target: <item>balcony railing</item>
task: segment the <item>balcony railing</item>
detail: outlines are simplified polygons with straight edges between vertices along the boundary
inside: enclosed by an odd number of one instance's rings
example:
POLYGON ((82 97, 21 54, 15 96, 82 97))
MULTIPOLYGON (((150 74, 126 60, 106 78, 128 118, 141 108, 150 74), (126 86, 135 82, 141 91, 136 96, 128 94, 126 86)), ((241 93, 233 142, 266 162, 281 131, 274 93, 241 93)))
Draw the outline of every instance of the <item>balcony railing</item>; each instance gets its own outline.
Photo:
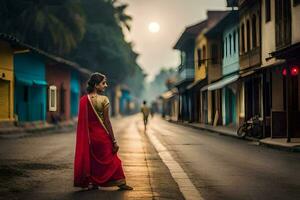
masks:
POLYGON ((194 68, 190 68, 186 69, 187 68, 183 69, 179 72, 179 75, 181 80, 194 78, 194 74, 195 72, 194 68))
POLYGON ((251 50, 241 55, 240 56, 240 68, 243 69, 250 67, 256 66, 260 64, 261 62, 260 46, 256 48, 251 50))

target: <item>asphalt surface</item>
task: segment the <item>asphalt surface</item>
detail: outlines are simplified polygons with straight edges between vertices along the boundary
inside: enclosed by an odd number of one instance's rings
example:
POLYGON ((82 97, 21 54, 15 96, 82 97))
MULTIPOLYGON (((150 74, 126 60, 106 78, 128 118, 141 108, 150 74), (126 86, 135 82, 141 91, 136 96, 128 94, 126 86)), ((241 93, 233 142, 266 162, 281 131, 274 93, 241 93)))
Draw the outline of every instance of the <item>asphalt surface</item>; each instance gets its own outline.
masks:
POLYGON ((225 199, 232 200, 239 199, 244 200, 251 199, 300 200, 300 153, 283 151, 266 147, 260 146, 255 142, 251 142, 217 134, 186 127, 164 121, 158 117, 151 121, 150 128, 156 136, 167 148, 189 176, 193 183, 204 198, 213 200, 220 199, 225 199))
POLYGON ((282 199, 287 200, 300 199, 300 153, 283 151, 261 146, 256 143, 191 128, 167 122, 156 116, 149 120, 149 125, 146 133, 143 129, 143 124, 141 114, 129 117, 117 119, 112 121, 120 148, 119 154, 122 160, 128 184, 134 187, 134 191, 117 191, 117 188, 111 188, 89 191, 79 189, 72 186, 73 176, 73 165, 75 136, 74 132, 68 133, 44 134, 27 137, 6 139, 0 139, 0 199, 113 199, 172 199, 176 200, 187 199, 194 199, 223 200, 282 199))
POLYGON ((73 164, 75 145, 75 133, 39 134, 31 135, 28 137, 5 139, 0 139, 0 199, 26 199, 30 200, 59 199, 87 199, 91 200, 95 199, 112 200, 134 199, 139 200, 166 199, 175 199, 182 200, 184 199, 176 183, 173 179, 169 171, 160 158, 144 132, 141 118, 137 116, 118 119, 114 119, 112 122, 120 148, 119 155, 121 158, 128 185, 135 187, 133 191, 118 191, 118 187, 104 188, 97 190, 88 191, 73 187, 73 164))

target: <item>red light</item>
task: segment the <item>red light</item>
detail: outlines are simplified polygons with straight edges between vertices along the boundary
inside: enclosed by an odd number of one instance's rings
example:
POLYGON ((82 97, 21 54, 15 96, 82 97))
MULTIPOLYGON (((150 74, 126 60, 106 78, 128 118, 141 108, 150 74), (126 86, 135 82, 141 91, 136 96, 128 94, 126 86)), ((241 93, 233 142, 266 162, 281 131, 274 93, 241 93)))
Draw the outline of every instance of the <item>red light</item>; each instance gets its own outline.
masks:
POLYGON ((282 71, 283 76, 286 76, 287 75, 287 71, 285 67, 282 71))
POLYGON ((298 66, 293 66, 291 69, 291 75, 293 76, 297 76, 299 74, 299 70, 298 66))

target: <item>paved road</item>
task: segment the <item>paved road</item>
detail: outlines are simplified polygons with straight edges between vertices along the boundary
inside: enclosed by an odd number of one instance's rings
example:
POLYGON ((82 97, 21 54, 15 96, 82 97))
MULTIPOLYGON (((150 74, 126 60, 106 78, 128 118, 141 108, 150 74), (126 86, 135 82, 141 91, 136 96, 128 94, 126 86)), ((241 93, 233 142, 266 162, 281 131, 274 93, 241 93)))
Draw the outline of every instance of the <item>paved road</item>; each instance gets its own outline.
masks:
POLYGON ((134 191, 116 191, 117 187, 91 191, 85 191, 73 187, 73 165, 75 136, 74 132, 45 135, 15 139, 0 139, 0 199, 38 199, 36 200, 45 199, 86 199, 91 200, 95 199, 112 200, 135 199, 137 200, 170 199, 174 199, 183 200, 184 199, 176 183, 173 179, 168 169, 161 160, 154 148, 144 133, 142 121, 139 115, 121 119, 114 119, 112 123, 120 146, 120 151, 119 156, 121 157, 128 184, 134 187, 134 191))
POLYGON ((273 199, 300 199, 300 153, 287 152, 260 146, 255 143, 186 127, 167 122, 157 117, 151 119, 146 134, 144 131, 141 116, 137 115, 120 119, 114 119, 113 124, 120 146, 120 156, 122 160, 128 183, 135 187, 134 191, 119 192, 114 187, 106 190, 90 191, 86 192, 72 187, 73 173, 73 165, 75 134, 69 133, 46 135, 16 139, 0 139, 0 199, 121 199, 171 199, 175 200, 190 199, 224 200, 273 199))
POLYGON ((156 118, 150 122, 149 131, 157 137, 160 141, 171 153, 191 179, 193 183, 204 198, 209 200, 224 199, 232 200, 239 199, 243 200, 252 199, 263 199, 300 200, 300 153, 287 152, 260 146, 256 143, 220 135, 213 133, 186 127, 164 121, 159 118, 156 118))

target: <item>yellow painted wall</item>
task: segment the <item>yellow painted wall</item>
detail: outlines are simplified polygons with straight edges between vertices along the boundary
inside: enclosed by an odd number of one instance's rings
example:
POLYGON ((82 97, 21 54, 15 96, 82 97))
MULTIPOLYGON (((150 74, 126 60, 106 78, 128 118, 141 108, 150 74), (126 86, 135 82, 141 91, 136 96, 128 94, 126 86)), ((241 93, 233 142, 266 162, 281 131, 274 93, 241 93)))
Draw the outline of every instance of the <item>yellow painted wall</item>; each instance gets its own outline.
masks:
MULTIPOLYGON (((207 69, 208 79, 208 83, 210 83, 216 80, 221 78, 222 76, 222 68, 221 63, 219 63, 213 64, 211 60, 210 59, 207 63, 207 69)), ((212 52, 211 48, 213 44, 215 44, 219 47, 217 48, 221 48, 219 43, 217 39, 213 39, 209 38, 208 40, 207 38, 207 58, 212 58, 211 52, 212 52)), ((218 53, 218 57, 220 58, 221 57, 220 50, 218 53)))
MULTIPOLYGON (((208 55, 207 52, 207 40, 203 33, 201 33, 197 36, 196 41, 194 53, 195 63, 194 62, 195 72, 195 82, 199 80, 205 79, 206 77, 206 62, 202 63, 201 66, 198 66, 198 60, 197 49, 201 48, 202 55, 203 55, 203 49, 202 49, 205 44, 206 48, 206 59, 208 55)), ((203 56, 202 57, 201 55, 202 59, 203 59, 203 56)))
POLYGON ((8 42, 0 41, 0 77, 4 83, 4 81, 10 82, 9 83, 9 88, 10 88, 9 92, 9 96, 3 97, 1 96, 0 98, 4 98, 4 101, 10 101, 6 104, 9 108, 8 107, 9 112, 9 116, 6 116, 2 114, 0 117, 0 121, 12 121, 14 118, 13 114, 14 112, 14 91, 14 81, 13 62, 13 50, 8 42))

